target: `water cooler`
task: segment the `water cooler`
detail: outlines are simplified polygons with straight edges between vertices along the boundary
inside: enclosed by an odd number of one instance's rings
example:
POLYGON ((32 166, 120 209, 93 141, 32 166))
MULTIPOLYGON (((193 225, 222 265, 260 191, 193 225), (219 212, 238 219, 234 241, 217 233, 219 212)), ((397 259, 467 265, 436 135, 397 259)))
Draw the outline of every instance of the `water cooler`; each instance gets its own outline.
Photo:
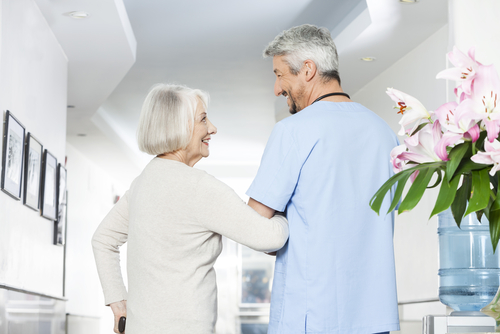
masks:
POLYGON ((463 218, 460 229, 456 224, 449 208, 438 215, 439 255, 439 297, 441 302, 454 310, 449 316, 443 315, 429 315, 423 318, 423 334, 471 333, 488 333, 495 332, 496 324, 495 319, 479 311, 492 301, 499 287, 500 263, 499 250, 494 255, 490 238, 489 223, 484 215, 479 223, 475 213, 463 218))
POLYGON ((437 334, 460 333, 495 333, 496 321, 491 317, 484 314, 479 315, 459 316, 453 314, 448 316, 442 315, 435 316, 431 315, 425 316, 423 320, 423 334, 437 334))

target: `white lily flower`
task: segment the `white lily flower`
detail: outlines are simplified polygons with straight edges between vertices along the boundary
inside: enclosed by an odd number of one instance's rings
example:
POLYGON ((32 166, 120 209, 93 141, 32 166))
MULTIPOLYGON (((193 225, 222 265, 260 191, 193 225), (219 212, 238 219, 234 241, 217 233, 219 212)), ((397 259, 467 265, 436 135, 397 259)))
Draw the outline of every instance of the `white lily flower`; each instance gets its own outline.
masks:
POLYGON ((398 134, 402 136, 406 133, 411 134, 419 125, 421 120, 431 118, 431 113, 424 107, 422 103, 415 98, 409 95, 397 90, 392 88, 388 88, 386 92, 392 100, 396 102, 398 106, 399 113, 403 115, 399 123, 401 125, 401 129, 398 134), (407 126, 414 123, 415 123, 412 128, 407 130, 407 126))

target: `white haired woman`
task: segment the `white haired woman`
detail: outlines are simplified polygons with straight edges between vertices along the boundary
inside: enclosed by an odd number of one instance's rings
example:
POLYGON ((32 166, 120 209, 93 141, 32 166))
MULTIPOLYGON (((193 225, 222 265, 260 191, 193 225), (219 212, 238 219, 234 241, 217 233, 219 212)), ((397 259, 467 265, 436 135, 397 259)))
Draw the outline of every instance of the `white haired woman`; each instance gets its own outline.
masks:
POLYGON ((282 248, 288 237, 288 223, 284 217, 276 216, 270 219, 264 218, 244 203, 231 188, 203 171, 192 168, 200 159, 209 155, 209 140, 218 132, 207 116, 208 95, 202 91, 176 85, 159 84, 150 91, 143 105, 138 130, 138 141, 140 150, 156 156, 133 182, 130 188, 104 219, 94 234, 92 242, 96 262, 105 298, 106 305, 110 305, 115 316, 115 332, 119 332, 116 324, 121 316, 127 316, 127 334, 181 333, 200 334, 213 333, 217 315, 217 299, 216 280, 213 265, 222 248, 221 235, 259 251, 269 252, 282 248), (119 261, 119 247, 128 241, 127 263, 128 275, 128 294, 122 279, 119 261))

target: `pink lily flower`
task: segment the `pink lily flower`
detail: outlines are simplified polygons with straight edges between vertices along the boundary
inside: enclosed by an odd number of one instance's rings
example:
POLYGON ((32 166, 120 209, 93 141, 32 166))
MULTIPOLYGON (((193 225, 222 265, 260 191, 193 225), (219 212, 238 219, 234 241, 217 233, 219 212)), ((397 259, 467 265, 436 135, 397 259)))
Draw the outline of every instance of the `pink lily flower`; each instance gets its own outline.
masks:
POLYGON ((457 108, 459 105, 455 102, 449 102, 439 107, 435 112, 440 123, 444 131, 444 134, 435 147, 435 152, 444 162, 449 160, 446 148, 449 146, 454 146, 464 141, 462 140, 472 140, 474 143, 479 137, 480 133, 480 129, 477 124, 477 120, 463 116, 463 114, 468 112, 468 110, 461 108, 457 108))
POLYGON ((489 142, 493 142, 498 137, 500 130, 500 78, 493 64, 486 66, 482 65, 477 68, 476 78, 474 81, 471 98, 464 99, 457 108, 463 110, 459 119, 471 119, 482 120, 481 125, 487 132, 489 142))
POLYGON ((400 172, 407 168, 408 168, 406 164, 406 160, 402 159, 400 155, 407 150, 406 145, 404 144, 400 144, 402 145, 397 146, 392 149, 390 154, 391 156, 391 162, 393 166, 393 170, 395 174, 400 172))
POLYGON ((441 138, 441 131, 439 122, 437 121, 431 126, 426 126, 414 135, 405 139, 405 144, 408 149, 408 151, 401 153, 399 157, 401 159, 406 160, 420 164, 421 163, 443 161, 436 153, 434 149, 437 143, 441 138))
POLYGON ((459 105, 455 102, 450 102, 444 104, 437 109, 436 108, 435 114, 445 132, 448 131, 456 134, 460 134, 464 135, 467 139, 471 139, 474 143, 479 137, 479 127, 476 127, 477 123, 477 117, 472 118, 468 117, 467 110, 463 108, 457 108, 459 105))
MULTIPOLYGON (((405 144, 398 146, 391 151, 391 161, 393 165, 394 172, 396 173, 421 163, 439 161, 441 160, 434 150, 435 144, 439 141, 441 134, 441 128, 438 120, 431 126, 426 126, 414 135, 405 139, 405 144)), ((415 171, 410 178, 412 183, 418 175, 418 171, 415 171)))
POLYGON ((492 142, 485 141, 484 148, 485 146, 485 152, 479 152, 475 155, 471 157, 471 160, 475 162, 481 164, 485 164, 487 165, 494 164, 489 173, 493 177, 500 168, 500 143, 497 139, 492 142))
MULTIPOLYGON (((475 59, 475 48, 470 49, 467 56, 463 53, 455 46, 452 52, 449 52, 447 56, 451 63, 457 67, 444 70, 438 73, 436 77, 438 79, 445 79, 457 81, 461 83, 461 87, 465 95, 471 95, 473 81, 476 75, 477 68, 480 64, 475 59)), ((457 94, 457 91, 454 92, 457 94)))
POLYGON ((419 125, 421 120, 426 119, 431 119, 431 114, 422 104, 422 103, 415 98, 409 95, 397 90, 392 88, 388 88, 386 92, 392 100, 396 102, 400 111, 398 113, 403 115, 399 123, 401 125, 401 129, 398 133, 401 137, 406 133, 411 134, 419 125), (406 129, 406 127, 413 123, 415 123, 411 129, 406 129))

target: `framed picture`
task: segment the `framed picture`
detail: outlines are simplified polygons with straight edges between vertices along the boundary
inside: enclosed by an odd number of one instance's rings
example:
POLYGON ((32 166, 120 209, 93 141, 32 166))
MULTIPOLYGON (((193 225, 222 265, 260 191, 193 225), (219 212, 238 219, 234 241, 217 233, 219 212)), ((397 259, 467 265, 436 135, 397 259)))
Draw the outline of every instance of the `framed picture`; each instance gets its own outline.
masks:
POLYGON ((54 235, 54 245, 64 245, 65 241, 65 236, 64 238, 65 231, 66 219, 67 197, 66 184, 67 176, 67 172, 65 168, 59 162, 57 170, 57 178, 58 182, 57 189, 57 221, 55 222, 54 235))
POLYGON ((41 196, 41 215, 46 218, 54 221, 57 220, 57 159, 45 148, 43 159, 42 181, 41 196))
POLYGON ((3 141, 1 184, 1 189, 9 195, 18 200, 21 198, 21 187, 22 181, 23 161, 25 141, 25 129, 21 123, 7 110, 6 112, 3 141))
POLYGON ((59 213, 59 206, 62 204, 66 204, 66 186, 67 172, 65 168, 66 167, 63 167, 61 163, 58 164, 57 173, 57 194, 58 202, 57 200, 58 210, 59 213))
POLYGON ((58 219, 54 223, 54 245, 63 246, 65 245, 66 234, 67 216, 67 191, 65 191, 64 198, 64 203, 60 203, 58 207, 58 219))
POLYGON ((27 206, 38 211, 40 207, 40 190, 42 167, 43 146, 32 134, 28 132, 26 144, 25 164, 24 189, 23 203, 27 206))

